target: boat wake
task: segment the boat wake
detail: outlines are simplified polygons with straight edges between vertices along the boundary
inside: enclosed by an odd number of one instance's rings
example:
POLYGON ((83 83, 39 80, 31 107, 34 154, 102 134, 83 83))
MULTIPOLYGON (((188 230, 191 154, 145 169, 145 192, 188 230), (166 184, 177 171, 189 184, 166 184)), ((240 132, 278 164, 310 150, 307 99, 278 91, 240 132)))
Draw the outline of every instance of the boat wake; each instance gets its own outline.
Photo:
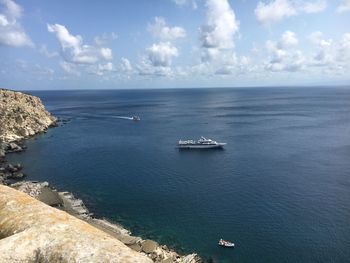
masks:
POLYGON ((133 120, 135 120, 135 118, 138 118, 139 121, 139 117, 135 116, 130 117, 128 116, 122 116, 108 115, 104 115, 88 114, 79 114, 81 115, 76 118, 83 119, 90 119, 88 118, 103 119, 109 118, 116 119, 133 120))
POLYGON ((118 119, 133 120, 133 117, 121 116, 109 116, 109 117, 118 119))

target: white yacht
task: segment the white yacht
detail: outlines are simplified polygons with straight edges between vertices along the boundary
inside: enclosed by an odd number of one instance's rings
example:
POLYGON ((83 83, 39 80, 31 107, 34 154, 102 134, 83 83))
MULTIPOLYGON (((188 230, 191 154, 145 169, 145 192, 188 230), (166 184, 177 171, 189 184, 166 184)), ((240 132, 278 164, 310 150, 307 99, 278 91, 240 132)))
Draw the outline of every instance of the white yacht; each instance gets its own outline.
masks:
POLYGON ((178 147, 181 149, 205 149, 218 148, 222 148, 226 143, 217 142, 210 139, 206 139, 206 138, 202 136, 198 141, 190 140, 180 140, 178 143, 178 147))

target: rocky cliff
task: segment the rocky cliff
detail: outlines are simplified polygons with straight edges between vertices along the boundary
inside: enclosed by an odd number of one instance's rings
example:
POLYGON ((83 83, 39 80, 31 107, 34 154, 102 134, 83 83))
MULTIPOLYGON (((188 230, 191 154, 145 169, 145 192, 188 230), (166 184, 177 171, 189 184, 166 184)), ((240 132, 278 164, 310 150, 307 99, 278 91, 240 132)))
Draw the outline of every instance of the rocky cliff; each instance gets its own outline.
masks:
POLYGON ((39 201, 23 193, 6 186, 0 185, 0 254, 1 262, 91 262, 142 263, 152 262, 152 260, 141 254, 134 251, 106 233, 64 212, 46 205, 39 201))
POLYGON ((22 139, 44 131, 51 125, 55 124, 56 120, 45 108, 40 99, 37 97, 22 93, 3 89, 0 89, 0 141, 7 142, 22 139))

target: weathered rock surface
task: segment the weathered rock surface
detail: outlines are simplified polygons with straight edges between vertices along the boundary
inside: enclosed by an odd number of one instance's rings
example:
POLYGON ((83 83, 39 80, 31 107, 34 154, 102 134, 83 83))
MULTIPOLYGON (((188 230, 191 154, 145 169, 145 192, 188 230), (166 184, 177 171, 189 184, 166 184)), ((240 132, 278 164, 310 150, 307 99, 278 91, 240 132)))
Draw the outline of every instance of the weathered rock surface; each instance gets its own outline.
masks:
POLYGON ((156 249, 158 245, 155 241, 151 240, 145 240, 142 244, 142 251, 144 251, 146 253, 150 253, 156 250, 156 249))
MULTIPOLYGON (((37 97, 22 93, 3 89, 0 89, 0 141, 7 142, 18 140, 25 138, 44 131, 50 126, 56 124, 56 118, 51 115, 45 108, 40 99, 37 97)), ((20 150, 15 144, 10 145, 13 151, 20 150)))
POLYGON ((100 230, 93 227, 87 223, 59 210, 46 205, 39 201, 23 193, 9 187, 0 185, 0 248, 1 262, 78 262, 126 262, 124 263, 132 262, 136 263, 141 262, 152 262, 149 258, 132 250, 113 237, 100 230))

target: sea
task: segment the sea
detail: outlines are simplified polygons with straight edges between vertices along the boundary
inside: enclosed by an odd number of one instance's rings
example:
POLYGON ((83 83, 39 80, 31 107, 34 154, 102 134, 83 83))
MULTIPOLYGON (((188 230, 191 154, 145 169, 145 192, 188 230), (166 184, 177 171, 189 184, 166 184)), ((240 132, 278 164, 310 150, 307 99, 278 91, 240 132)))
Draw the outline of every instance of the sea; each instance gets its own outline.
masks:
POLYGON ((350 262, 350 87, 262 87, 258 88, 233 88, 134 90, 88 90, 30 91, 34 96, 39 96, 52 114, 66 121, 59 126, 28 140, 26 152, 8 155, 9 161, 22 163, 28 180, 47 181, 59 190, 70 191, 85 202, 89 210, 97 216, 123 225, 135 235, 154 240, 184 253, 194 252, 207 259, 222 262, 268 263, 272 262, 299 263, 321 262, 330 263, 350 262), (180 139, 199 139, 200 135, 227 144, 222 150, 180 150, 175 146, 180 139), (217 243, 220 238, 234 242, 234 249, 219 247, 217 243), (135 115, 140 116, 140 121, 134 121, 129 118, 135 115))

